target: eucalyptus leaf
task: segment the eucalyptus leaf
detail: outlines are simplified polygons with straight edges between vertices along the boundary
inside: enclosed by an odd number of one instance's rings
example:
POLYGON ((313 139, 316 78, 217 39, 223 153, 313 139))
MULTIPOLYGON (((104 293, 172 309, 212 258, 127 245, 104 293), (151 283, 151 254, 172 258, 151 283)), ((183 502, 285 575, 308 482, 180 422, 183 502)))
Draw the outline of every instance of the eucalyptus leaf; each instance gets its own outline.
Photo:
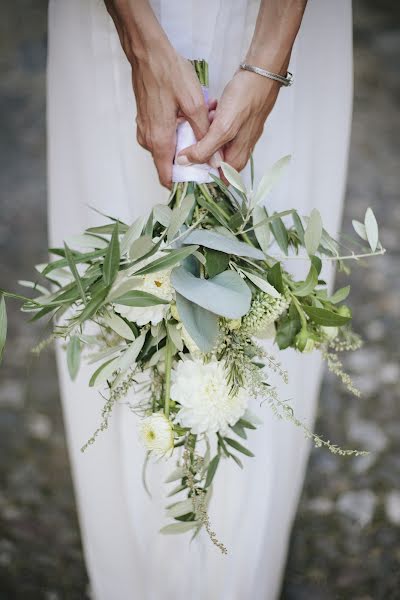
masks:
POLYGON ((246 188, 240 174, 231 166, 225 162, 221 162, 221 168, 225 177, 231 185, 242 193, 246 194, 246 188))
POLYGON ((114 228, 108 248, 104 259, 103 270, 103 277, 104 283, 108 286, 112 284, 117 274, 120 260, 119 233, 119 225, 116 221, 114 228))
POLYGON ((218 336, 219 331, 218 316, 191 302, 177 292, 176 297, 176 303, 179 316, 185 328, 201 352, 207 353, 211 352, 215 346, 218 336))
POLYGON ((227 236, 208 230, 202 229, 198 229, 190 232, 190 233, 183 241, 184 244, 197 244, 204 247, 220 251, 231 255, 247 257, 255 259, 262 260, 265 258, 263 252, 243 242, 229 238, 227 236))
POLYGON ((72 336, 69 341, 66 354, 68 370, 72 380, 76 380, 75 379, 78 373, 80 364, 81 348, 81 343, 78 336, 72 336))
POLYGON ((372 251, 375 252, 378 244, 379 235, 377 222, 374 214, 370 206, 365 213, 365 218, 364 222, 367 239, 372 251))
POLYGON ((314 255, 318 249, 321 241, 322 233, 322 220, 319 212, 317 209, 313 209, 309 218, 308 221, 304 236, 304 239, 307 252, 310 256, 314 255))
POLYGON ((171 274, 171 282, 176 291, 189 300, 218 315, 233 319, 239 318, 249 311, 251 300, 251 291, 239 274, 231 270, 227 270, 211 279, 207 280, 198 278, 193 275, 181 267, 173 270, 171 274))
POLYGON ((290 155, 287 155, 278 160, 271 168, 262 178, 257 188, 257 190, 254 196, 252 204, 256 205, 262 201, 269 193, 273 187, 279 180, 283 173, 283 172, 290 161, 290 155))

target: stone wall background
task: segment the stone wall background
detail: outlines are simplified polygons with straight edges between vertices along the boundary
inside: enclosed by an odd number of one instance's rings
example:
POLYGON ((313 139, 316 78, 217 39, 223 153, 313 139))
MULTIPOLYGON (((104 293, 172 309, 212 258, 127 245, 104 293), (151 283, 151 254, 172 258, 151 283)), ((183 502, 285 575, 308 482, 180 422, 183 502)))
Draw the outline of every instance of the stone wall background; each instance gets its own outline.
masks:
MULTIPOLYGON (((313 451, 293 533, 281 600, 392 600, 400 598, 400 417, 399 356, 400 318, 399 204, 400 76, 398 61, 400 46, 400 5, 393 0, 354 0, 355 72, 354 116, 347 197, 344 219, 346 232, 352 217, 361 218, 367 206, 372 205, 381 226, 382 240, 389 253, 383 258, 354 268, 350 279, 356 329, 364 335, 367 345, 356 355, 346 357, 345 364, 364 394, 360 401, 349 396, 331 375, 325 375, 316 430, 341 444, 352 443, 372 450, 370 456, 348 461, 321 451, 313 451)), ((81 549, 58 396, 53 352, 47 351, 37 361, 28 351, 40 338, 39 327, 29 327, 9 301, 9 342, 0 375, 0 599, 82 600, 87 597, 87 579, 81 549)), ((45 99, 46 29, 47 0, 14 0, 3 3, 0 24, 0 287, 10 288, 15 280, 28 276, 32 265, 46 260, 45 99)))

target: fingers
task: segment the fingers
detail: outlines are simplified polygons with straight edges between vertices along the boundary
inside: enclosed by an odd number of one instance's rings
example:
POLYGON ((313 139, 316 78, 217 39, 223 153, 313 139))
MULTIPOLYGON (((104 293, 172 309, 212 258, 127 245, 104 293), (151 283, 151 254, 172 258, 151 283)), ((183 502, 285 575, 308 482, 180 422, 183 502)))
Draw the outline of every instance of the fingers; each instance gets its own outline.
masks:
POLYGON ((220 167, 221 155, 216 154, 223 145, 229 141, 231 134, 230 130, 221 126, 220 122, 215 117, 206 135, 194 145, 191 146, 183 150, 178 156, 176 162, 179 164, 184 166, 190 164, 203 164, 207 162, 216 168, 220 167))
POLYGON ((202 139, 209 129, 208 107, 201 96, 197 100, 187 103, 180 107, 183 114, 191 126, 195 135, 197 140, 202 139))
POLYGON ((172 127, 170 126, 164 129, 157 131, 144 132, 138 128, 137 138, 140 145, 147 150, 151 152, 158 174, 160 182, 163 186, 170 188, 172 184, 172 166, 175 152, 176 138, 176 128, 174 122, 172 127))

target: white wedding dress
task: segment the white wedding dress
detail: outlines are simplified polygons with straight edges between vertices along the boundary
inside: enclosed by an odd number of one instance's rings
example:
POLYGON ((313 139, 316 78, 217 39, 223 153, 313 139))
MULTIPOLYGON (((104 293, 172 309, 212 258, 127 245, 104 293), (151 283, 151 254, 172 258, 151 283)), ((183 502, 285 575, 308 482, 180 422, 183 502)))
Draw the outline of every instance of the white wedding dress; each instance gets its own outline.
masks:
MULTIPOLYGON (((137 439, 136 418, 124 404, 116 408, 109 428, 84 455, 79 450, 98 424, 102 402, 97 392, 87 387, 91 369, 84 367, 75 383, 70 382, 61 350, 58 357, 61 392, 84 550, 94 600, 275 600, 279 593, 290 531, 305 471, 309 445, 294 425, 276 420, 267 405, 251 407, 265 423, 249 435, 248 445, 257 457, 245 460, 244 472, 228 462, 220 469, 212 500, 210 514, 213 527, 230 552, 226 558, 202 534, 190 545, 188 536, 159 536, 158 530, 165 522, 163 509, 166 504, 164 478, 172 465, 150 465, 148 476, 152 499, 142 490, 141 473, 144 452, 137 439)), ((168 198, 159 184, 151 158, 136 142, 134 97, 131 89, 130 68, 120 46, 117 34, 101 0, 51 0, 49 11, 48 120, 49 220, 52 246, 89 226, 106 222, 89 205, 128 222, 150 210, 151 206, 168 198)), ((296 78, 293 87, 282 90, 255 151, 256 179, 260 178, 266 168, 283 155, 291 154, 293 159, 284 179, 268 198, 269 210, 295 207, 304 215, 317 206, 333 234, 339 225, 345 184, 352 101, 352 29, 350 0, 310 0, 293 52, 290 69, 296 78)), ((174 46, 186 57, 209 60, 212 96, 218 96, 244 56, 255 22, 259 3, 253 0, 153 0, 154 10, 174 46)), ((282 399, 291 399, 298 415, 313 424, 322 366, 317 354, 299 356, 287 350, 280 357, 290 374, 289 384, 279 386, 282 399)))

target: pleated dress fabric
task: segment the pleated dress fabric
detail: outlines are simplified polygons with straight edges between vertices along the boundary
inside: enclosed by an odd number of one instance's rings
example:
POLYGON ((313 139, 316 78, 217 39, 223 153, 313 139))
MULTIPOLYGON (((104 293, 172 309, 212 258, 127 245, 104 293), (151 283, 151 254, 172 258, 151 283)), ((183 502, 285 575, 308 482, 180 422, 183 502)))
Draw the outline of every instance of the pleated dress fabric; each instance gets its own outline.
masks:
MULTIPOLYGON (((222 556, 203 533, 190 544, 190 535, 162 536, 157 532, 165 523, 166 487, 162 481, 173 468, 173 462, 152 464, 148 467, 148 484, 153 498, 147 497, 141 481, 144 452, 137 438, 136 418, 123 402, 116 408, 109 427, 83 455, 79 450, 98 425, 103 401, 98 392, 87 385, 94 367, 84 366, 74 384, 69 378, 62 349, 58 349, 60 388, 85 557, 94 600, 275 600, 279 594, 290 532, 304 476, 310 445, 293 425, 276 419, 267 405, 251 401, 251 409, 264 423, 249 435, 248 444, 256 458, 245 458, 243 472, 231 461, 225 461, 220 468, 210 508, 210 518, 218 536, 228 548, 229 556, 222 556)), ((123 53, 112 22, 100 0, 51 0, 49 10, 48 102, 49 241, 54 245, 86 228, 106 222, 89 205, 129 223, 139 215, 146 215, 154 204, 167 201, 167 192, 160 187, 151 156, 136 143, 135 103, 131 85, 130 67, 123 53)), ((293 207, 306 216, 316 206, 332 234, 339 228, 345 184, 352 106, 352 24, 350 0, 310 0, 295 44, 290 67, 296 79, 293 87, 282 90, 255 151, 256 181, 274 161, 289 153, 292 160, 285 177, 267 199, 269 212, 293 207)), ((259 3, 251 0, 153 0, 154 10, 175 48, 187 58, 206 58, 209 62, 211 96, 218 97, 244 57, 255 23, 259 3)), ((313 426, 321 374, 321 363, 317 354, 299 355, 289 350, 279 355, 290 376, 287 386, 275 378, 281 399, 290 399, 299 417, 313 426)))

